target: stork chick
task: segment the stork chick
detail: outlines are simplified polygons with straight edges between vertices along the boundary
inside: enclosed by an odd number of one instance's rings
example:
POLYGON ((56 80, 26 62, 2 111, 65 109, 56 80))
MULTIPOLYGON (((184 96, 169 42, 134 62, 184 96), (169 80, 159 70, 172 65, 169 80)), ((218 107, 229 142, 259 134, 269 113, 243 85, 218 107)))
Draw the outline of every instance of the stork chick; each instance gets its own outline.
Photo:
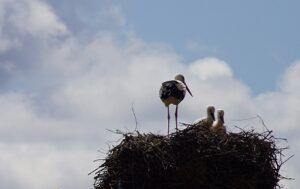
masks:
POLYGON ((216 133, 222 135, 226 134, 226 127, 224 125, 224 111, 222 110, 218 110, 217 113, 217 120, 213 122, 213 123, 210 129, 211 131, 216 133))
POLYGON ((201 118, 197 120, 193 123, 193 125, 205 127, 210 128, 215 120, 215 116, 214 114, 215 110, 214 106, 208 106, 207 109, 207 117, 205 118, 201 118))

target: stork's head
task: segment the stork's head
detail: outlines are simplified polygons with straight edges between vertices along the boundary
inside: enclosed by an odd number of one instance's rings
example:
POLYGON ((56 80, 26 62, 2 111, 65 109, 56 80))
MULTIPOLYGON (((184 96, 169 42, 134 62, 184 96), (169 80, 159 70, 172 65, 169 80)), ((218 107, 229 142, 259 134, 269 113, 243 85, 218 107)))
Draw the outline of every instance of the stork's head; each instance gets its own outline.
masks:
POLYGON ((175 76, 175 80, 178 80, 184 83, 185 81, 185 79, 183 75, 181 74, 179 74, 175 76))
POLYGON ((208 106, 207 109, 207 116, 213 118, 214 121, 215 119, 215 117, 214 113, 215 111, 215 107, 213 106, 208 106))
POLYGON ((217 113, 218 119, 223 122, 221 123, 224 123, 224 110, 218 110, 217 113))
POLYGON ((185 83, 185 79, 183 75, 181 74, 179 74, 175 76, 175 80, 177 80, 185 84, 186 88, 190 95, 193 96, 186 83, 185 83))

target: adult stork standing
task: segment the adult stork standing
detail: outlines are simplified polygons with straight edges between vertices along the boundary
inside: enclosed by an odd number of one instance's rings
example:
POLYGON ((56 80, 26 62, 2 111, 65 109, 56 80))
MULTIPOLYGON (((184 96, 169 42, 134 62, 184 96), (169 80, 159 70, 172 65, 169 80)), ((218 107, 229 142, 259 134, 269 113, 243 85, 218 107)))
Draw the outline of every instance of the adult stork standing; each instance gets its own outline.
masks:
POLYGON ((167 108, 168 114, 168 136, 169 136, 170 116, 169 109, 169 105, 171 104, 176 105, 175 115, 176 129, 177 131, 177 121, 178 109, 178 105, 184 98, 187 90, 191 96, 193 96, 186 83, 185 84, 185 79, 183 75, 181 74, 179 74, 175 76, 175 80, 172 80, 163 82, 161 87, 159 93, 160 98, 167 108))

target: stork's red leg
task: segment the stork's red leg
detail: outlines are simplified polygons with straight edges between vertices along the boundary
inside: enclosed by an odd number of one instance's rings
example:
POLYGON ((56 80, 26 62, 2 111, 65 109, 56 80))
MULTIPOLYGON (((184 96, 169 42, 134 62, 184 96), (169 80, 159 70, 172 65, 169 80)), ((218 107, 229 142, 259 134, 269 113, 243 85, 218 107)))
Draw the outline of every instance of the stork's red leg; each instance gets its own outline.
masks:
POLYGON ((175 117, 176 125, 176 130, 178 130, 177 121, 178 109, 178 105, 176 105, 175 117))
POLYGON ((168 116, 168 137, 169 135, 169 131, 170 119, 169 106, 167 106, 168 116))

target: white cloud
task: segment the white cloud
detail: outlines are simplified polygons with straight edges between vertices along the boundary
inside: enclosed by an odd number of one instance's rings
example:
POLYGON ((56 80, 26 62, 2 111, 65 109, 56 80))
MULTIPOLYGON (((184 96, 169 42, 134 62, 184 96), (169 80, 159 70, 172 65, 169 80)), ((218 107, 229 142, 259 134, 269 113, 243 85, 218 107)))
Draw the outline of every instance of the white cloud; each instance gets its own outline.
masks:
POLYGON ((48 38, 59 36, 66 34, 68 30, 64 23, 57 17, 53 10, 46 2, 38 0, 1 0, 0 3, 0 52, 4 52, 10 49, 15 48, 19 48, 23 44, 22 40, 28 35, 34 38, 41 38, 41 40, 48 40, 48 38))
MULTIPOLYGON (((20 42, 16 39, 12 39, 10 40, 3 38, 2 39, 0 38, 0 53, 3 52, 4 52, 12 48, 18 47, 20 46, 20 42)), ((0 32, 0 37, 2 36, 3 37, 0 32)))
POLYGON ((215 58, 207 58, 199 60, 198 60, 192 63, 189 68, 189 71, 193 74, 197 76, 201 79, 203 80, 210 79, 218 77, 232 77, 232 75, 233 75, 231 70, 225 62, 217 59, 215 58))
POLYGON ((16 1, 7 1, 8 5, 11 11, 8 17, 9 22, 20 32, 27 33, 35 37, 40 36, 46 37, 50 36, 54 36, 66 33, 67 29, 66 27, 59 19, 55 14, 52 9, 49 5, 42 1, 36 0, 20 0, 16 1))
POLYGON ((299 86, 300 80, 300 60, 297 61, 295 61, 288 69, 287 68, 283 76, 281 81, 280 86, 282 90, 283 91, 287 93, 295 93, 300 96, 300 84, 299 86))
POLYGON ((0 143, 0 153, 1 151, 0 164, 1 168, 0 175, 1 188, 24 188, 37 189, 44 188, 42 189, 65 188, 92 188, 92 176, 88 176, 88 173, 93 170, 94 166, 92 162, 95 157, 95 151, 81 148, 74 148, 71 146, 63 149, 55 148, 46 144, 6 144, 0 143), (77 182, 79 178, 81 182, 77 182))
POLYGON ((289 133, 292 130, 298 130, 298 124, 300 121, 299 115, 300 109, 300 89, 298 86, 298 82, 300 82, 300 65, 300 61, 294 63, 289 67, 286 70, 281 78, 283 78, 279 82, 280 90, 278 91, 267 92, 259 95, 255 100, 256 105, 260 108, 260 112, 267 121, 271 125, 277 130, 283 132, 289 133))

